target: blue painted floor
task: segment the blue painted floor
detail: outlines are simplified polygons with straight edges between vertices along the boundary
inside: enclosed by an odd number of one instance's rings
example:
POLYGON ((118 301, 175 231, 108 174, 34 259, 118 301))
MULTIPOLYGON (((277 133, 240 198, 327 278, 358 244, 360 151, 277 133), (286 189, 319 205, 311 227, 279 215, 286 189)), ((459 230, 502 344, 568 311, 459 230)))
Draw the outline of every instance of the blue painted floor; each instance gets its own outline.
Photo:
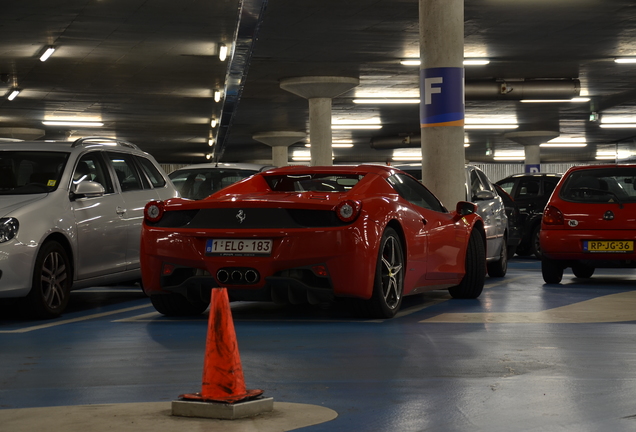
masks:
MULTIPOLYGON (((283 307, 265 303, 232 303, 232 309, 247 388, 259 388, 276 401, 324 406, 339 413, 334 420, 301 429, 308 431, 636 431, 636 272, 631 270, 600 270, 589 280, 576 279, 567 269, 561 285, 544 285, 538 260, 513 258, 506 278, 487 278, 485 290, 478 300, 453 300, 443 290, 406 298, 399 316, 391 320, 365 321, 352 317, 340 304, 327 308, 283 307)), ((11 317, 11 307, 0 308, 0 420, 3 410, 52 406, 173 401, 179 394, 200 391, 208 316, 187 320, 166 318, 156 313, 139 287, 91 288, 74 292, 67 314, 53 321, 26 321, 11 317)))

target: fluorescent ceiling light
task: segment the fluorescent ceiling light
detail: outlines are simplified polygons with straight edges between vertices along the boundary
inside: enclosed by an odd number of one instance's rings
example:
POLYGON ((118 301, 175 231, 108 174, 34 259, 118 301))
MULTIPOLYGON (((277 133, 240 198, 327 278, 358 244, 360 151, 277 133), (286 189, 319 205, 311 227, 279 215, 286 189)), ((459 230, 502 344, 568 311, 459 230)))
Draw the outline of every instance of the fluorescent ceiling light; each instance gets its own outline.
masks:
POLYGON ((494 117, 469 117, 465 118, 465 124, 477 124, 498 125, 517 125, 517 119, 512 117, 498 117, 492 116, 494 117))
POLYGON ((228 48, 227 45, 223 44, 220 44, 219 49, 219 57, 220 61, 225 61, 227 57, 228 52, 228 48))
POLYGON ((44 52, 41 56, 40 59, 41 62, 44 62, 55 52, 56 48, 52 46, 49 46, 44 52))
POLYGON ((208 153, 208 154, 205 155, 205 157, 207 160, 211 159, 212 155, 208 153))
POLYGON ((72 126, 95 127, 100 127, 104 125, 104 122, 93 121, 89 121, 67 120, 46 120, 41 122, 47 126, 72 126))
MULTIPOLYGON (((339 143, 333 142, 332 144, 332 148, 350 148, 354 146, 353 143, 339 143)), ((311 143, 306 143, 305 146, 306 147, 310 148, 311 147, 311 143)))
POLYGON ((497 161, 520 161, 525 159, 525 156, 494 156, 493 159, 497 161))
POLYGON ((360 104, 419 104, 421 99, 417 98, 372 98, 364 99, 356 98, 358 99, 353 99, 353 103, 360 104))
POLYGON ((636 123, 619 123, 615 124, 613 123, 609 123, 607 124, 601 124, 600 127, 603 128, 636 128, 636 123))
POLYGON ((561 147, 565 148, 570 147, 583 147, 587 146, 586 137, 558 137, 548 141, 545 143, 541 143, 539 147, 561 147))
POLYGON ((381 129, 383 125, 367 124, 338 124, 336 125, 332 125, 331 128, 334 129, 342 130, 355 129, 381 129))
POLYGON ((517 124, 465 124, 464 127, 466 129, 515 129, 519 127, 519 125, 517 124))
POLYGON ((212 128, 216 127, 218 122, 216 118, 212 118, 210 124, 210 125, 212 128))
POLYGON ((397 161, 422 161, 422 153, 421 148, 415 148, 413 149, 397 149, 393 151, 392 156, 392 160, 397 161))
POLYGON ((217 89, 215 90, 214 91, 214 100, 215 102, 219 102, 221 99, 221 91, 217 89))
POLYGON ((10 101, 14 100, 20 93, 22 91, 18 89, 14 89, 12 90, 11 90, 7 98, 10 101))
POLYGON ((214 138, 210 138, 208 141, 208 145, 211 146, 213 146, 215 144, 215 140, 214 138))
POLYGON ((616 58, 615 61, 617 63, 627 64, 630 63, 636 63, 636 57, 624 57, 620 58, 616 58))
POLYGON ((523 99, 519 102, 526 103, 576 103, 589 102, 591 98, 583 97, 578 97, 570 99, 523 99))
MULTIPOLYGON (((483 58, 466 58, 463 62, 464 65, 486 65, 490 63, 489 59, 483 58)), ((407 66, 419 66, 421 63, 420 59, 416 59, 404 59, 400 61, 401 64, 407 66)))

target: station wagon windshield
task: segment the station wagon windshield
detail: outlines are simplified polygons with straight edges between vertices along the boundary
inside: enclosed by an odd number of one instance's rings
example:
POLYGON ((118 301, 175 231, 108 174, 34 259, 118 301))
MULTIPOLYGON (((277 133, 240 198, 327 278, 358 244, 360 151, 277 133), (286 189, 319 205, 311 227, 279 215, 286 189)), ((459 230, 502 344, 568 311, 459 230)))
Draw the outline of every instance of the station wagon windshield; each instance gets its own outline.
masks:
POLYGON ((355 174, 321 174, 299 174, 264 176, 271 189, 276 192, 346 192, 355 186, 364 176, 355 174))
POLYGON ((54 191, 58 186, 69 154, 65 152, 35 151, 0 151, 0 195, 15 194, 39 194, 54 191))

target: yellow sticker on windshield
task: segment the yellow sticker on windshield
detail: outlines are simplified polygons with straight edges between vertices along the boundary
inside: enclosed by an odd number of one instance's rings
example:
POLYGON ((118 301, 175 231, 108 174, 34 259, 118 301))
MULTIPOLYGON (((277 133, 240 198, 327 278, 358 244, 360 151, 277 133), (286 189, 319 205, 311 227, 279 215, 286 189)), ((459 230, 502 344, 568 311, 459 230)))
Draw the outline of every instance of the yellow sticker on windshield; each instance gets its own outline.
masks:
POLYGON ((54 187, 56 184, 56 180, 48 180, 47 185, 49 187, 54 187))

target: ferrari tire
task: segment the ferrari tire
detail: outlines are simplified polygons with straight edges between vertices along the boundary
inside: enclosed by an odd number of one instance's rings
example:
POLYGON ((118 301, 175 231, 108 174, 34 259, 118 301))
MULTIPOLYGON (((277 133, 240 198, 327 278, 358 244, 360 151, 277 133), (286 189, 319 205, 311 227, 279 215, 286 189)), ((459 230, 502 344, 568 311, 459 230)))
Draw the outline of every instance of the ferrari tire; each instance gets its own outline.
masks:
POLYGON ((207 309, 209 305, 209 299, 207 302, 202 299, 189 299, 183 295, 174 293, 170 293, 166 294, 156 294, 150 296, 151 303, 158 312, 167 316, 194 316, 199 315, 207 309))
POLYGON ((497 261, 489 262, 487 265, 487 272, 490 277, 503 277, 506 275, 508 266, 508 251, 506 246, 507 242, 507 238, 504 236, 502 245, 499 259, 497 261))
POLYGON ((69 301, 72 282, 72 267, 66 251, 61 244, 55 241, 48 241, 43 244, 36 258, 32 280, 32 286, 30 292, 23 300, 23 307, 26 315, 41 319, 54 318, 60 316, 65 309, 69 301))
POLYGON ((467 247, 465 262, 465 274, 459 285, 449 288, 449 292, 452 297, 458 299, 473 299, 479 297, 483 289, 486 272, 486 261, 484 241, 481 235, 477 230, 473 230, 470 235, 467 247))
POLYGON ((581 263, 577 263, 572 266, 572 271, 576 278, 582 278, 586 279, 589 278, 593 275, 595 271, 595 267, 592 267, 581 263))
POLYGON ((402 243, 398 234, 393 228, 388 227, 384 232, 381 239, 376 266, 373 290, 371 298, 362 302, 360 312, 367 317, 372 318, 386 319, 394 317, 400 308, 403 294, 405 261, 402 243))
POLYGON ((542 274, 544 281, 548 284, 558 284, 562 281, 564 267, 558 260, 554 260, 547 258, 543 257, 541 263, 541 268, 542 274))

